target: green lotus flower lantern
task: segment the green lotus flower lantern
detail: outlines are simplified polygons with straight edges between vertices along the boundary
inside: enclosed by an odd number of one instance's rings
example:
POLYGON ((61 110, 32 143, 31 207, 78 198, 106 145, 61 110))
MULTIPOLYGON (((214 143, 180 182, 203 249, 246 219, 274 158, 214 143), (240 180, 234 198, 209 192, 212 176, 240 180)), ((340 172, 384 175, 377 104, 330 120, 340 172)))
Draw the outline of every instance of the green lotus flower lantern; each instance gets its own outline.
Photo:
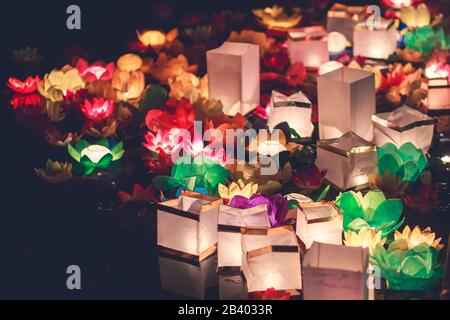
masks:
POLYGON ((218 162, 206 157, 197 157, 193 159, 189 156, 179 158, 174 164, 171 171, 171 176, 156 176, 153 180, 153 182, 158 189, 164 191, 170 191, 176 188, 183 187, 187 188, 189 190, 193 190, 200 187, 208 189, 209 194, 217 194, 218 186, 220 184, 226 184, 229 174, 229 170, 225 167, 221 166, 218 162))
POLYGON ((450 48, 450 40, 448 36, 446 38, 443 28, 434 29, 430 26, 424 26, 416 29, 405 34, 404 41, 406 47, 422 53, 430 53, 436 48, 440 48, 441 50, 445 50, 450 48))
POLYGON ((84 140, 80 139, 73 146, 69 144, 68 147, 68 151, 71 157, 79 164, 79 168, 82 173, 86 175, 90 174, 97 168, 107 168, 111 166, 121 159, 124 153, 123 145, 122 141, 114 145, 107 139, 102 139, 96 143, 92 144, 84 140))
POLYGON ((395 176, 399 177, 401 181, 410 184, 415 183, 419 178, 427 167, 427 160, 421 149, 417 148, 411 143, 407 142, 398 148, 392 143, 387 143, 383 146, 377 149, 378 153, 378 174, 382 176, 387 175, 395 176))
POLYGON ((339 195, 335 201, 336 206, 339 208, 343 215, 343 227, 345 231, 349 230, 357 233, 363 228, 381 231, 383 238, 390 235, 403 224, 404 218, 400 220, 403 207, 401 199, 386 199, 382 191, 377 190, 373 190, 362 196, 361 192, 348 191, 339 195))
POLYGON ((425 243, 422 243, 409 249, 406 240, 400 239, 391 243, 387 249, 380 245, 376 247, 370 259, 371 265, 377 265, 381 270, 381 276, 388 281, 388 288, 394 290, 417 291, 425 290, 439 283, 443 275, 443 266, 437 263, 438 251, 434 248, 429 246, 425 243))

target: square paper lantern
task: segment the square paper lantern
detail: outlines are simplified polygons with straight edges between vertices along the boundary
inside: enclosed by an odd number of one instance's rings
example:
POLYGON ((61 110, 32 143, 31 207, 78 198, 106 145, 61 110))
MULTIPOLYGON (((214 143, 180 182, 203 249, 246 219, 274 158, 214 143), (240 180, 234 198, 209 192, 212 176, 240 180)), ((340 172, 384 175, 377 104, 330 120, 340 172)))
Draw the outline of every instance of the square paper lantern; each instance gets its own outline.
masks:
POLYGON ((298 243, 295 232, 291 226, 282 227, 267 229, 249 229, 243 233, 242 240, 242 248, 243 252, 241 268, 246 281, 248 292, 263 291, 272 287, 278 290, 300 290, 302 285, 301 280, 301 271, 299 249, 298 243))
POLYGON ((217 275, 216 271, 217 263, 217 256, 213 255, 202 261, 196 261, 181 259, 177 256, 173 256, 162 253, 158 258, 159 268, 160 272, 161 288, 164 290, 178 294, 188 298, 197 299, 205 299, 206 295, 207 289, 212 287, 217 286, 217 275))
POLYGON ((217 241, 217 226, 219 206, 223 203, 222 199, 194 192, 184 191, 178 199, 173 199, 157 204, 157 244, 165 249, 167 249, 176 254, 190 255, 194 259, 202 260, 211 254, 215 252, 217 241))
POLYGON ((287 122, 290 128, 294 129, 302 138, 311 136, 314 129, 314 127, 311 121, 311 103, 307 97, 300 91, 288 97, 274 90, 272 92, 271 101, 268 108, 268 117, 267 124, 271 132, 279 123, 287 122))
POLYGON ((207 51, 207 66, 209 93, 210 98, 221 100, 223 106, 223 110, 226 115, 233 116, 237 113, 246 114, 253 110, 259 102, 260 86, 260 81, 259 77, 260 73, 260 50, 258 45, 244 43, 226 42, 223 45, 215 49, 207 51))
POLYGON ((317 144, 317 158, 315 163, 320 170, 327 170, 325 178, 336 187, 342 190, 346 190, 355 187, 364 187, 368 182, 368 174, 377 169, 377 155, 376 146, 352 132, 348 132, 340 138, 332 139, 319 140, 317 144))
POLYGON ((344 35, 349 41, 353 41, 353 32, 354 26, 358 23, 363 21, 365 10, 365 6, 349 6, 339 3, 335 3, 327 13, 327 32, 338 32, 344 35))
POLYGON ((296 230, 297 235, 304 244, 308 250, 314 241, 324 243, 335 244, 342 245, 342 216, 338 208, 334 204, 333 202, 314 202, 312 203, 302 203, 300 208, 297 209, 296 230))
POLYGON ((372 116, 374 135, 374 140, 377 146, 382 146, 386 143, 391 142, 399 147, 405 143, 410 142, 418 148, 420 148, 426 153, 431 145, 434 127, 434 120, 429 116, 409 107, 404 105, 391 112, 379 113, 372 116))
POLYGON ((347 132, 352 131, 367 140, 372 141, 373 132, 371 118, 372 114, 375 113, 375 92, 374 73, 362 70, 358 70, 346 67, 343 67, 336 70, 329 72, 318 77, 318 102, 319 124, 319 131, 320 139, 338 138, 347 132))
POLYGON ((428 95, 427 102, 428 110, 439 110, 450 109, 450 86, 448 78, 440 78, 436 79, 428 79, 428 95))
POLYGON ((367 300, 369 295, 367 283, 368 273, 368 264, 369 252, 368 248, 356 247, 352 247, 314 242, 306 254, 303 261, 303 296, 305 300, 367 300))
POLYGON ((264 204, 252 208, 244 209, 235 208, 224 205, 220 206, 218 222, 218 267, 240 267, 241 265, 242 254, 241 247, 241 227, 268 228, 270 227, 268 216, 267 206, 264 204))
POLYGON ((327 31, 321 26, 312 26, 308 27, 293 29, 288 32, 288 53, 291 64, 300 61, 307 67, 312 67, 317 68, 322 64, 329 60, 327 37, 327 31))
POLYGON ((388 27, 390 21, 386 20, 382 22, 380 29, 369 29, 366 23, 360 23, 355 26, 353 38, 353 56, 362 56, 375 59, 387 59, 391 54, 395 52, 397 45, 397 32, 395 27, 388 27))

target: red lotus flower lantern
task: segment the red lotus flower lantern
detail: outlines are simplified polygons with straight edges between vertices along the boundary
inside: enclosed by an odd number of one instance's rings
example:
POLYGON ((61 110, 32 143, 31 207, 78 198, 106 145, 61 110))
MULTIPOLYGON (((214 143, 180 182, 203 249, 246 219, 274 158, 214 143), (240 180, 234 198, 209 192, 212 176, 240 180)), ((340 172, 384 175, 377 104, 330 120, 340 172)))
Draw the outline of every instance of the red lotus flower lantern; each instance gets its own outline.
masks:
POLYGON ((326 172, 326 170, 320 171, 317 166, 313 165, 308 167, 300 169, 294 177, 294 182, 296 186, 302 189, 313 190, 318 189, 323 183, 326 172))
POLYGON ((22 81, 16 78, 10 77, 8 80, 7 86, 12 90, 17 93, 24 94, 29 94, 35 92, 37 88, 37 85, 40 81, 41 80, 39 76, 32 77, 30 76, 24 81, 22 81))
POLYGON ((77 62, 76 67, 78 71, 83 78, 87 82, 93 82, 97 80, 111 80, 114 72, 114 63, 106 64, 100 61, 93 63, 90 66, 85 60, 80 58, 77 62))
POLYGON ((81 106, 81 110, 88 119, 95 120, 103 120, 111 116, 115 109, 114 104, 112 100, 107 100, 102 97, 100 98, 95 98, 91 101, 86 99, 81 106))

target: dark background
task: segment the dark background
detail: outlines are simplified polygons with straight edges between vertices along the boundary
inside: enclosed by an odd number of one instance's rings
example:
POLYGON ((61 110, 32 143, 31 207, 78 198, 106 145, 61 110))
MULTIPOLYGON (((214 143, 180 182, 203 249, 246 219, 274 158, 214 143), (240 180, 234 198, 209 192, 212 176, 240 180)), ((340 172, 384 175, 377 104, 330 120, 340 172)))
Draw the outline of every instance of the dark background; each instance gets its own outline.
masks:
MULTIPOLYGON (((168 30, 178 24, 180 18, 186 13, 204 12, 213 13, 221 9, 239 10, 251 13, 251 9, 276 3, 272 1, 163 1, 173 9, 173 15, 164 18, 155 13, 161 1, 72 1, 60 0, 56 1, 0 1, 1 58, 0 99, 0 195, 0 298, 31 298, 35 299, 54 298, 178 298, 176 296, 160 290, 158 268, 154 247, 155 240, 152 231, 153 219, 148 219, 147 227, 126 227, 114 208, 115 190, 104 184, 83 181, 79 183, 53 186, 40 181, 35 177, 33 168, 44 166, 46 159, 64 159, 65 150, 50 149, 44 138, 33 134, 18 124, 9 105, 6 87, 3 85, 10 76, 22 77, 32 74, 44 75, 48 71, 65 63, 64 50, 77 45, 92 52, 92 62, 100 58, 110 62, 126 51, 124 43, 135 39, 135 30, 154 27, 168 30), (16 66, 10 59, 13 50, 29 45, 37 48, 46 59, 33 71, 16 66), (69 291, 66 287, 66 267, 72 264, 79 265, 82 272, 82 291, 69 291), (82 30, 71 30, 66 29, 66 7, 71 4, 78 4, 81 8, 82 30)), ((139 172, 120 178, 127 181, 121 185, 130 191, 132 182, 139 182, 146 185, 151 181, 143 172, 139 172)), ((448 231, 448 216, 444 215, 432 224, 441 236, 448 231), (445 218, 447 223, 440 223, 445 218)), ((423 226, 428 223, 426 217, 419 216, 414 219, 423 226)), ((302 1, 276 1, 280 4, 291 3, 301 5, 302 1)), ((358 4, 364 1, 339 1, 358 4)))

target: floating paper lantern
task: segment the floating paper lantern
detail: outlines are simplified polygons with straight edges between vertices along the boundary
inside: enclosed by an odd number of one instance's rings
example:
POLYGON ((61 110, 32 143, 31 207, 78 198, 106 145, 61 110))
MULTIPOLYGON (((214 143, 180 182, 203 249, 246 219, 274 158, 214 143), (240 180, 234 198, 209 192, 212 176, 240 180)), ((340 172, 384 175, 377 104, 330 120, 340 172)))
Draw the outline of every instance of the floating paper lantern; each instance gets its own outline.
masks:
POLYGON ((316 202, 308 203, 302 203, 298 209, 297 207, 296 233, 308 250, 314 241, 323 243, 338 244, 342 244, 342 217, 337 207, 331 202, 316 202))
POLYGON ((311 121, 311 103, 307 97, 300 91, 290 96, 286 96, 274 90, 273 90, 270 104, 267 111, 268 115, 268 119, 267 124, 270 130, 272 130, 279 124, 285 122, 289 125, 289 128, 294 129, 296 133, 300 135, 301 138, 310 137, 314 129, 314 127, 311 121))
POLYGON ((80 168, 84 174, 90 174, 97 168, 107 168, 122 158, 124 151, 122 142, 118 143, 114 145, 110 143, 108 139, 102 139, 95 144, 91 144, 84 140, 81 139, 76 142, 74 146, 68 144, 68 151, 70 156, 79 164, 80 168))
POLYGON ((380 29, 371 29, 364 23, 357 24, 354 29, 353 40, 353 56, 362 56, 375 59, 387 59, 390 55, 394 53, 397 46, 397 37, 398 39, 397 30, 393 27, 389 27, 390 21, 383 21, 380 29))
POLYGON ((317 146, 317 158, 315 164, 322 170, 327 170, 325 178, 337 187, 344 190, 355 187, 362 187, 368 183, 368 174, 377 169, 377 153, 375 145, 363 139, 351 131, 339 138, 335 139, 327 139, 318 141, 317 146))
POLYGON ((348 41, 344 35, 338 32, 334 31, 328 34, 328 51, 332 54, 338 54, 344 51, 348 44, 348 41))
POLYGON ((253 13, 261 24, 270 29, 279 29, 283 30, 291 28, 297 25, 300 21, 302 17, 300 13, 300 8, 294 7, 291 14, 286 13, 283 7, 276 5, 271 7, 267 7, 263 9, 254 9, 253 13))
POLYGON ((291 64, 300 61, 307 67, 314 67, 318 68, 320 65, 329 60, 327 37, 327 33, 322 26, 313 26, 290 30, 288 34, 288 53, 291 64))
POLYGON ((335 3, 327 13, 327 31, 330 32, 336 31, 344 35, 348 40, 353 41, 353 30, 355 25, 359 22, 363 21, 366 9, 364 6, 349 6, 339 3, 335 3))
POLYGON ((439 283, 443 275, 443 266, 438 263, 438 251, 434 248, 429 246, 425 243, 420 244, 410 249, 405 239, 400 239, 391 243, 387 249, 380 245, 375 248, 371 258, 371 264, 376 265, 381 269, 381 276, 386 279, 390 290, 415 291, 425 290, 439 283))
POLYGON ((142 59, 138 56, 134 54, 125 54, 118 59, 117 64, 117 68, 114 73, 112 80, 112 88, 116 91, 116 100, 124 100, 124 101, 136 99, 140 97, 144 89, 145 85, 144 73, 140 69, 143 63, 142 59))
POLYGON ((368 267, 369 251, 367 248, 357 247, 352 247, 314 242, 306 254, 304 258, 302 266, 303 270, 303 296, 305 300, 367 300, 369 296, 367 283, 368 275, 367 271, 368 267))
POLYGON ((326 62, 319 67, 318 74, 320 76, 338 69, 343 67, 344 65, 341 63, 337 61, 330 61, 326 62))
POLYGON ((52 70, 49 74, 46 74, 43 80, 37 86, 40 94, 52 102, 62 101, 64 97, 69 91, 74 93, 80 89, 84 88, 85 83, 81 76, 76 68, 71 67, 70 65, 66 65, 61 69, 56 69, 52 70))
POLYGON ((44 169, 35 169, 36 175, 41 179, 47 182, 53 183, 57 183, 69 180, 73 178, 72 171, 72 164, 55 161, 48 159, 46 165, 44 169))
POLYGON ((217 237, 217 229, 219 206, 223 203, 222 199, 207 195, 188 191, 183 191, 179 198, 162 202, 156 205, 157 213, 157 245, 174 254, 187 254, 193 259, 200 261, 212 254, 216 251, 217 237))
POLYGON ((361 192, 348 191, 339 195, 335 203, 342 213, 343 217, 343 227, 345 231, 350 230, 355 232, 359 232, 363 228, 371 229, 382 232, 382 238, 391 234, 403 224, 404 218, 400 219, 403 209, 403 205, 401 199, 386 199, 383 193, 379 190, 373 190, 362 196, 361 192))
POLYGON ((397 176, 403 183, 412 184, 417 181, 428 166, 427 160, 422 150, 408 142, 397 148, 393 143, 387 143, 381 147, 379 147, 377 151, 378 155, 378 175, 383 176, 397 176))
POLYGON ((242 237, 241 232, 241 228, 270 228, 267 205, 263 204, 252 208, 244 209, 235 208, 228 206, 222 205, 219 210, 218 227, 218 267, 240 267, 242 258, 241 241, 242 237))
POLYGON ((79 58, 77 62, 76 67, 80 74, 86 82, 93 82, 99 80, 111 80, 113 76, 114 72, 114 63, 110 63, 106 64, 100 61, 93 63, 89 65, 83 58, 79 58))
POLYGON ((374 140, 377 146, 382 146, 387 143, 390 142, 399 147, 408 141, 425 152, 428 151, 432 141, 434 126, 434 119, 416 110, 405 105, 391 112, 380 113, 372 115, 373 128, 374 132, 374 140))
POLYGON ((258 191, 258 184, 250 182, 246 184, 244 183, 242 179, 238 179, 237 183, 233 181, 234 182, 231 182, 227 188, 224 184, 219 184, 218 189, 219 194, 222 199, 224 199, 231 200, 234 196, 238 195, 243 196, 247 198, 249 198, 258 191))
POLYGON ((242 236, 242 271, 246 281, 248 292, 263 291, 272 287, 277 290, 300 290, 302 287, 299 248, 295 233, 290 225, 283 227, 268 229, 249 229, 245 231, 242 236))
POLYGON ((11 77, 8 79, 7 86, 12 90, 17 93, 24 94, 30 94, 36 91, 38 83, 41 81, 40 77, 38 76, 33 77, 29 76, 24 81, 11 77))
POLYGON ((161 287, 164 290, 178 294, 191 299, 205 299, 206 297, 207 290, 217 285, 217 278, 216 267, 217 257, 213 255, 202 261, 195 261, 186 259, 182 259, 178 256, 172 256, 163 252, 162 252, 158 258, 161 287))
POLYGON ((382 232, 373 229, 363 228, 358 231, 359 232, 354 232, 350 230, 344 232, 344 245, 352 247, 358 247, 369 248, 371 253, 379 243, 382 247, 386 242, 386 238, 382 238, 382 232))
POLYGON ((415 226, 412 231, 409 226, 405 226, 405 227, 401 233, 397 229, 394 234, 394 240, 404 239, 408 245, 410 249, 423 243, 427 244, 429 247, 433 247, 437 250, 441 250, 444 246, 443 244, 440 244, 441 238, 435 239, 436 235, 434 232, 432 232, 430 227, 428 227, 423 230, 418 226, 415 226))
POLYGON ((440 79, 428 79, 428 87, 427 106, 429 110, 439 110, 450 109, 450 84, 448 78, 444 78, 440 79))
POLYGON ((209 97, 220 100, 223 106, 223 110, 226 115, 234 116, 237 113, 246 114, 253 110, 259 102, 260 85, 259 82, 259 47, 255 45, 243 43, 239 43, 225 42, 223 45, 215 49, 207 51, 207 65, 209 92, 209 97))
POLYGON ((95 120, 103 120, 111 116, 115 109, 114 104, 112 100, 107 100, 102 97, 98 98, 93 98, 92 102, 86 99, 81 106, 81 110, 88 119, 95 120))
POLYGON ((347 132, 352 131, 363 138, 367 140, 371 141, 373 136, 371 117, 375 110, 375 92, 374 73, 345 67, 327 73, 318 77, 318 99, 319 121, 319 133, 320 139, 338 138, 347 132))
POLYGON ((173 29, 166 34, 161 31, 157 30, 150 30, 136 31, 137 37, 142 44, 147 47, 155 47, 157 48, 162 46, 168 42, 175 40, 178 35, 178 29, 173 29))

